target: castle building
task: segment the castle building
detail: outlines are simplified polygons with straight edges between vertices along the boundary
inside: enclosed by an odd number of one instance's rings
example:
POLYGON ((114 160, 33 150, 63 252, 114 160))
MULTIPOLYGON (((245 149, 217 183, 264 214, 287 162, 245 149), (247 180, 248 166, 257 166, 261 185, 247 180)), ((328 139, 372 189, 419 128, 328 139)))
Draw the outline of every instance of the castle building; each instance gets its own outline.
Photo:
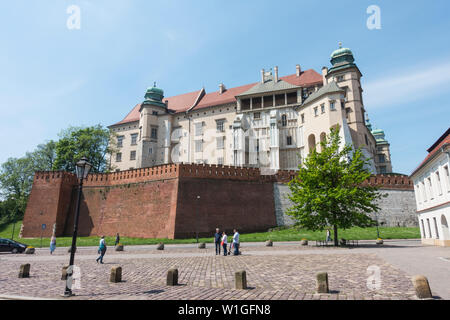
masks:
POLYGON ((450 246, 450 233, 449 229, 450 215, 450 135, 450 127, 428 150, 428 155, 414 171, 410 177, 414 184, 415 196, 417 207, 417 211, 422 240, 423 244, 431 245, 450 246))
POLYGON ((279 170, 296 170, 301 160, 314 148, 320 148, 320 143, 333 127, 339 127, 342 143, 360 147, 365 155, 371 162, 369 170, 374 173, 392 173, 389 143, 385 140, 383 131, 372 130, 366 116, 363 100, 363 91, 360 80, 362 75, 354 60, 351 49, 341 47, 331 54, 331 68, 323 67, 320 74, 311 69, 303 71, 297 64, 295 74, 279 77, 278 66, 269 71, 262 69, 258 82, 232 88, 220 84, 217 92, 206 93, 205 89, 166 98, 163 91, 155 86, 148 88, 143 102, 136 105, 123 120, 109 127, 117 136, 117 152, 110 157, 111 168, 118 171, 174 163, 187 163, 228 165, 242 167, 257 167, 268 172, 279 170))

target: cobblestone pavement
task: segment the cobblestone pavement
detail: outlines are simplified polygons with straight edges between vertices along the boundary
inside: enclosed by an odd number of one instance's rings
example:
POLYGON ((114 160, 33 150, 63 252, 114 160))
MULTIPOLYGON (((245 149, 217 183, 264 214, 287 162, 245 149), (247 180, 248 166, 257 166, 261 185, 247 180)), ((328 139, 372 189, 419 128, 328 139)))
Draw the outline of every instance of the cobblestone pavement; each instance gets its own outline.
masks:
MULTIPOLYGON (((289 244, 271 247, 243 244, 241 256, 216 256, 211 245, 206 249, 200 249, 190 246, 166 246, 165 251, 157 251, 153 246, 128 248, 123 252, 115 252, 112 247, 108 250, 103 265, 95 263, 96 248, 79 248, 75 260, 81 271, 81 289, 74 289, 75 296, 69 299, 198 299, 202 300, 263 299, 299 300, 318 299, 416 299, 410 275, 389 264, 374 253, 358 249, 302 247, 297 244, 289 244), (331 294, 315 294, 315 274, 320 271, 328 271, 331 294), (381 284, 378 290, 370 290, 367 285, 367 280, 370 275, 367 270, 369 266, 379 266, 381 273, 381 284), (246 269, 249 290, 234 290, 234 272, 246 269), (173 267, 179 268, 179 286, 171 287, 165 285, 167 270, 173 267), (121 283, 109 283, 110 268, 118 265, 123 268, 121 283)), ((6 295, 51 298, 61 298, 66 282, 61 280, 61 268, 68 263, 69 255, 66 248, 58 248, 54 255, 50 255, 47 250, 37 250, 34 255, 0 255, 0 295, 6 295), (20 265, 27 262, 31 264, 30 278, 18 279, 18 273, 20 265)))

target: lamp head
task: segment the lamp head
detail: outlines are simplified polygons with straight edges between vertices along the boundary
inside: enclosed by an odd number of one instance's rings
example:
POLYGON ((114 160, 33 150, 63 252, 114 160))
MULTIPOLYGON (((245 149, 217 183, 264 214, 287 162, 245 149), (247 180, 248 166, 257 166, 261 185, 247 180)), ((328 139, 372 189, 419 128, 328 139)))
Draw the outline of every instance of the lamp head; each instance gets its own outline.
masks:
POLYGON ((92 164, 88 162, 87 158, 83 157, 76 163, 76 170, 77 178, 79 179, 83 179, 87 178, 87 176, 92 166, 92 164))

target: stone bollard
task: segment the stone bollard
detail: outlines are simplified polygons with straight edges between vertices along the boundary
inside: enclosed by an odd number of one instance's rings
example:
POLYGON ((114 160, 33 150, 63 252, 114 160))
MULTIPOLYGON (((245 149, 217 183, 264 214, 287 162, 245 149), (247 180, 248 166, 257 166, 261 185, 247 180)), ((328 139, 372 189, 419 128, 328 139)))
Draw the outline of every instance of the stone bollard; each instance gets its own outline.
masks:
POLYGON ((67 280, 67 269, 70 267, 67 265, 65 266, 63 266, 62 271, 62 273, 61 280, 67 280))
POLYGON ((119 244, 115 246, 115 251, 124 251, 124 246, 121 244, 119 244))
POLYGON ((25 251, 25 254, 34 254, 35 252, 35 248, 33 247, 27 247, 25 251))
POLYGON ((271 240, 267 240, 265 244, 266 246, 271 247, 273 246, 273 241, 271 240))
POLYGON ((110 277, 110 282, 117 283, 122 281, 122 267, 118 266, 114 267, 112 267, 110 277))
POLYGON ((17 277, 22 278, 29 278, 30 266, 30 264, 24 264, 20 266, 19 276, 17 277))
POLYGON ((329 293, 328 278, 328 274, 325 272, 320 272, 316 274, 316 287, 317 293, 329 293))
POLYGON ((199 243, 198 248, 201 249, 205 249, 206 248, 206 244, 204 243, 199 243))
POLYGON ((247 289, 246 271, 244 270, 240 271, 235 272, 235 288, 238 289, 247 289))
POLYGON ((158 250, 164 250, 164 243, 159 243, 156 248, 158 250))
POLYGON ((167 276, 167 280, 166 282, 167 286, 174 286, 178 285, 178 269, 174 268, 172 268, 168 270, 167 276))
POLYGON ((413 276, 412 281, 416 292, 416 296, 420 299, 432 299, 432 295, 430 287, 428 281, 426 277, 422 275, 415 275, 417 276, 413 276))

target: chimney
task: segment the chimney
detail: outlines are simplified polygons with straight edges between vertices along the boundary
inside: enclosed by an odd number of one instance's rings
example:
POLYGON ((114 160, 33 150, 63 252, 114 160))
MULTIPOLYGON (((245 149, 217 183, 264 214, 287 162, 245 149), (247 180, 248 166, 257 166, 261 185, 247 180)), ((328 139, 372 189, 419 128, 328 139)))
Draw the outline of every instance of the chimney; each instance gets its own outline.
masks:
POLYGON ((326 77, 328 73, 328 69, 327 67, 323 67, 322 69, 323 83, 324 86, 327 85, 327 81, 326 77))
POLYGON ((297 64, 296 67, 296 76, 299 77, 301 73, 301 68, 299 64, 297 64))
POLYGON ((265 71, 263 68, 261 71, 261 83, 264 83, 265 81, 265 71))
POLYGON ((274 82, 277 83, 278 81, 278 66, 275 66, 274 69, 274 82))
POLYGON ((168 107, 168 100, 164 100, 166 101, 164 102, 166 106, 167 109, 168 107))
POLYGON ((226 88, 224 84, 222 82, 219 86, 219 93, 221 94, 225 92, 226 90, 226 88))

